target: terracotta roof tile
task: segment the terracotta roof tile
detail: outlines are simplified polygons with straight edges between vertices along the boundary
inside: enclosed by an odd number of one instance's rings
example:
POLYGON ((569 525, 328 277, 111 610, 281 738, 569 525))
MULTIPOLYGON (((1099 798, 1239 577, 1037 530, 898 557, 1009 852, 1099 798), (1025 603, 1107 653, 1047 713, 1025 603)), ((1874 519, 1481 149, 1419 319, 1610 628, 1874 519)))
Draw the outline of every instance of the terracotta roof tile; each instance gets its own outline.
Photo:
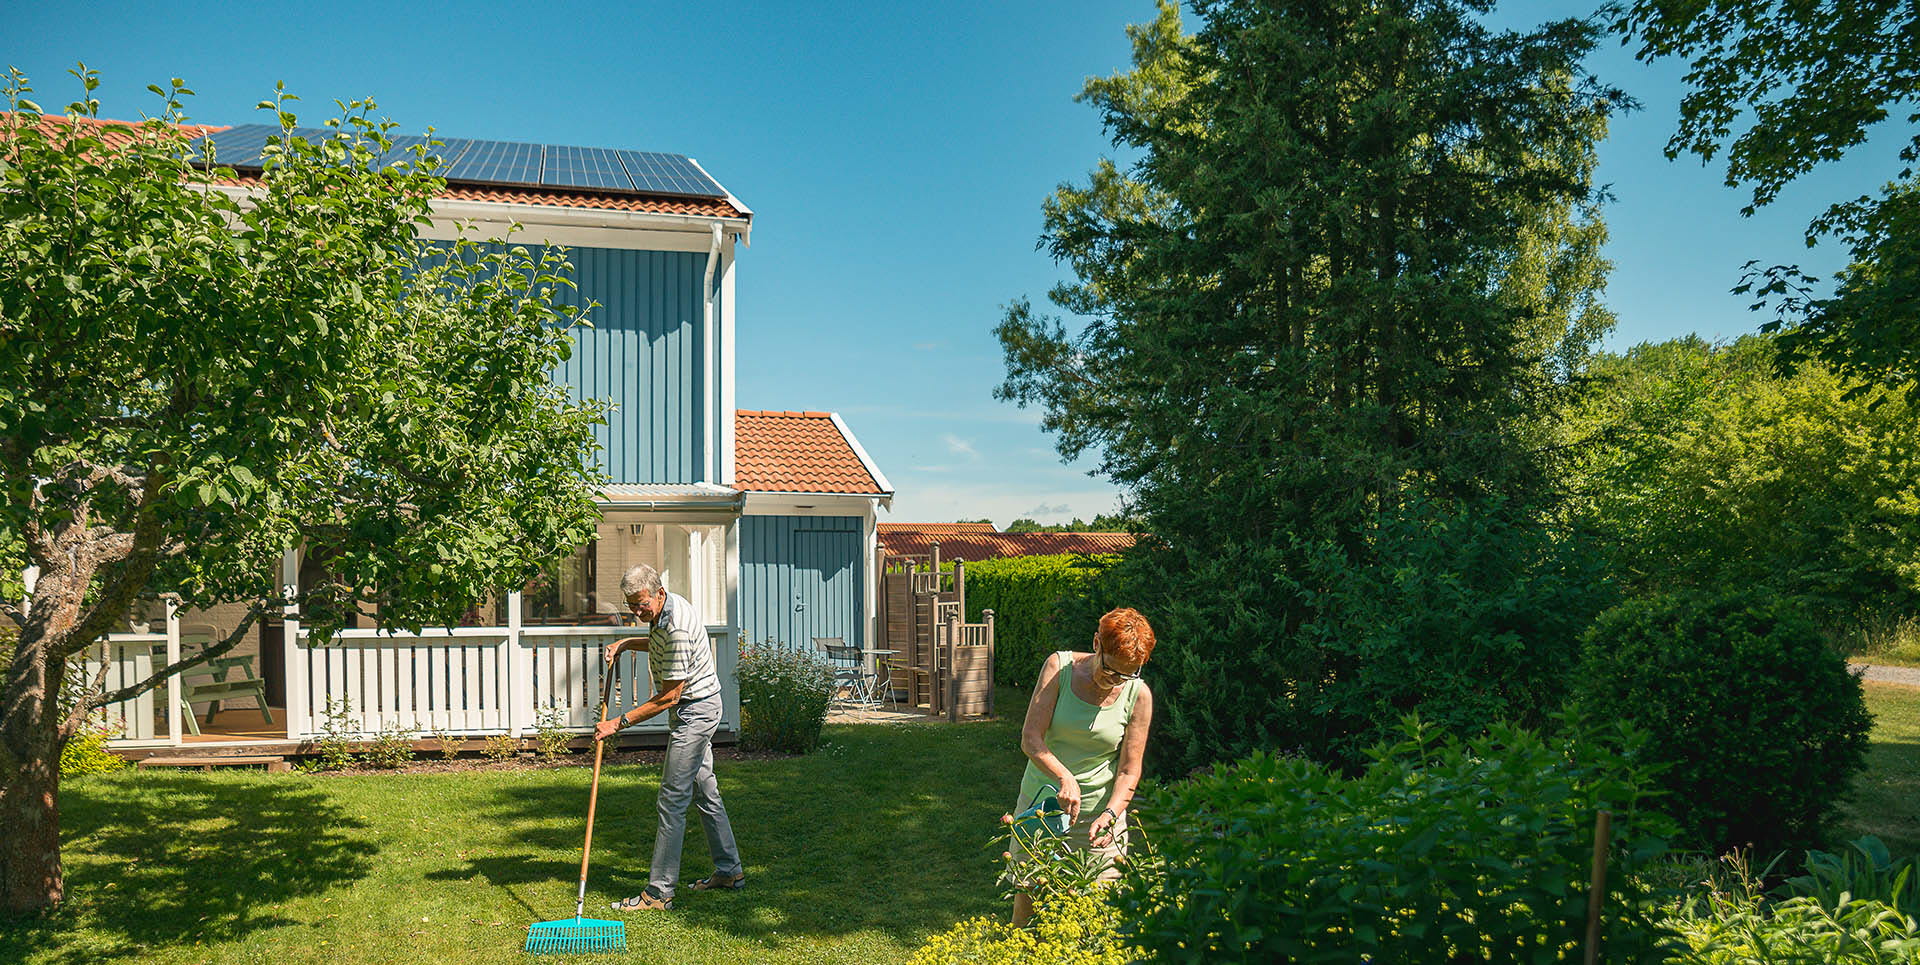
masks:
POLYGON ((736 413, 735 488, 743 491, 878 495, 886 494, 855 450, 853 442, 841 433, 830 412, 757 411, 741 410, 736 413))
POLYGON ((1080 553, 1113 553, 1123 551, 1136 541, 1133 534, 1109 532, 1043 532, 1021 533, 980 532, 972 530, 955 531, 955 527, 979 524, 903 524, 881 523, 878 528, 878 543, 889 554, 899 556, 924 556, 929 554, 933 543, 939 543, 942 560, 959 559, 972 562, 1020 556, 1080 553))
MULTIPOLYGON (((685 215, 689 216, 751 219, 751 215, 737 208, 727 200, 593 191, 584 189, 516 187, 468 182, 449 182, 436 197, 454 200, 685 215)), ((110 145, 126 144, 138 122, 85 118, 71 119, 61 115, 41 115, 39 127, 52 132, 72 120, 97 129, 110 145)), ((188 139, 228 129, 225 125, 178 125, 179 129, 188 139)), ((260 182, 257 175, 243 175, 221 182, 250 187, 260 182)))

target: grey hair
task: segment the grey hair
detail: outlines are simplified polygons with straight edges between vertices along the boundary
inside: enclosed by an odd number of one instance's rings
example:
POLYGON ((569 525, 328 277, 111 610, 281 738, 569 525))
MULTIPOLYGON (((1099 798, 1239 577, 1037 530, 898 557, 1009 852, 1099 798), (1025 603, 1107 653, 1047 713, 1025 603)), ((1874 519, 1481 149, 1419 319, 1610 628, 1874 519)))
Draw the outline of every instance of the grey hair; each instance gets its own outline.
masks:
POLYGON ((623 596, 629 598, 641 595, 650 596, 662 590, 660 575, 652 566, 645 564, 638 564, 626 571, 621 580, 620 586, 623 596))

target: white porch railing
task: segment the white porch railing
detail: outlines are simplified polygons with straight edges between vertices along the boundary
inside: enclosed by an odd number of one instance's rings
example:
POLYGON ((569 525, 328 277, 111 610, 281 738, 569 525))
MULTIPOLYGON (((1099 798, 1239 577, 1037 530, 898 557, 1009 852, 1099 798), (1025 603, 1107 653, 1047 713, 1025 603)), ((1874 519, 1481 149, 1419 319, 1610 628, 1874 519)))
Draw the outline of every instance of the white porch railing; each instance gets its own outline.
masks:
MULTIPOLYGON (((418 634, 349 629, 318 645, 304 628, 297 628, 287 648, 285 721, 287 740, 315 740, 325 733, 330 698, 346 735, 362 738, 404 730, 469 737, 503 734, 532 736, 544 711, 558 708, 563 729, 586 734, 595 722, 604 672, 603 647, 640 631, 631 627, 539 627, 433 628, 418 634)), ((116 635, 93 651, 108 662, 108 688, 151 673, 153 642, 147 638, 122 642, 116 635)), ((708 627, 723 688, 723 727, 738 730, 737 632, 729 626, 708 627)), ((168 739, 155 733, 155 695, 151 692, 107 708, 110 719, 121 725, 122 741, 168 739)), ((623 655, 612 714, 636 705, 652 693, 645 654, 623 655)), ((663 732, 669 724, 664 714, 631 729, 663 732)))

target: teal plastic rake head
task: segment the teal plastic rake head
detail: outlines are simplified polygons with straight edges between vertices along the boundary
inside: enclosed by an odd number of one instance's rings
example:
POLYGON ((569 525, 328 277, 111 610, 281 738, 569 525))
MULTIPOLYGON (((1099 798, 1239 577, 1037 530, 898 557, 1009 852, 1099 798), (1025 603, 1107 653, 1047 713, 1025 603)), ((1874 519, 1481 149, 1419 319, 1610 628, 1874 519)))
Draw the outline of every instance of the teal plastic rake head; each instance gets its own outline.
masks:
POLYGON ((524 951, 537 954, 570 954, 623 951, 627 948, 625 922, 576 917, 571 919, 534 923, 530 927, 524 951))
MULTIPOLYGON (((584 907, 598 786, 606 741, 596 740, 592 779, 575 915, 572 919, 533 923, 530 927, 524 951, 537 954, 570 954, 623 951, 627 949, 625 923, 620 921, 583 918, 584 907)), ((602 698, 599 709, 600 718, 604 719, 618 673, 615 665, 604 677, 602 698)))

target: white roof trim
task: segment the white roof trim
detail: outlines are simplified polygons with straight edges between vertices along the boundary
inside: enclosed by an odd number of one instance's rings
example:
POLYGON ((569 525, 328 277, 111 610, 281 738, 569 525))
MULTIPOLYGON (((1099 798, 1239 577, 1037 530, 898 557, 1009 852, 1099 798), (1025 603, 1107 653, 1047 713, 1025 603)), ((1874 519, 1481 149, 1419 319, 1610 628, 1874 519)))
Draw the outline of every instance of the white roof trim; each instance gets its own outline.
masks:
POLYGON ((848 426, 837 412, 828 412, 832 422, 849 445, 880 489, 883 496, 890 497, 895 493, 894 487, 868 455, 848 426))

